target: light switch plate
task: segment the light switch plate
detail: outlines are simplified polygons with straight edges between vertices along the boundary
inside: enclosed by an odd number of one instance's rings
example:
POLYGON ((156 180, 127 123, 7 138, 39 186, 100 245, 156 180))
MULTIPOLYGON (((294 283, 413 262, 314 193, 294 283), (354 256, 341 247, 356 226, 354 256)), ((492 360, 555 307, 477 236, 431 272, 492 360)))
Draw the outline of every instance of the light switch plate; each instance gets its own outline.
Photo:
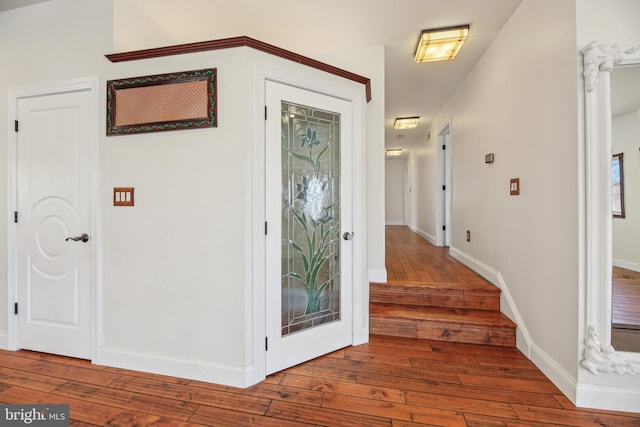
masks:
POLYGON ((520 193, 520 187, 519 178, 512 178, 510 181, 510 195, 519 195, 520 193))
POLYGON ((134 187, 114 187, 113 196, 113 206, 134 206, 134 187))

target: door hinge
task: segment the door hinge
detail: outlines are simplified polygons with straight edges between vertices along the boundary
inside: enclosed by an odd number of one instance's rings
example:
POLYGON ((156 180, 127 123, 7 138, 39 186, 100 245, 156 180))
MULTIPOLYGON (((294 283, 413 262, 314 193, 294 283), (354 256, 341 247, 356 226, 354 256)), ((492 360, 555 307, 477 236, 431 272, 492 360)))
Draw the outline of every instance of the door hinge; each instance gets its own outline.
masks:
POLYGON ((265 226, 264 231, 265 229, 265 235, 269 234, 268 233, 268 223, 269 222, 265 221, 265 226))
POLYGON ((18 211, 14 211, 14 223, 18 223, 18 211))
POLYGON ((266 122, 267 119, 267 107, 265 104, 264 111, 264 118, 266 122))
POLYGON ((19 122, 20 121, 16 120, 14 122, 14 128, 15 132, 18 132, 19 130, 19 122))
POLYGON ((268 337, 265 337, 265 351, 268 351, 268 337))
POLYGON ((443 185, 442 188, 443 191, 446 191, 446 185, 443 185))
POLYGON ((18 302, 15 302, 14 305, 14 315, 18 315, 18 302))
POLYGON ((444 143, 442 146, 443 151, 444 150, 446 150, 446 146, 444 143))
POLYGON ((446 225, 443 225, 442 228, 443 231, 446 231, 446 225))

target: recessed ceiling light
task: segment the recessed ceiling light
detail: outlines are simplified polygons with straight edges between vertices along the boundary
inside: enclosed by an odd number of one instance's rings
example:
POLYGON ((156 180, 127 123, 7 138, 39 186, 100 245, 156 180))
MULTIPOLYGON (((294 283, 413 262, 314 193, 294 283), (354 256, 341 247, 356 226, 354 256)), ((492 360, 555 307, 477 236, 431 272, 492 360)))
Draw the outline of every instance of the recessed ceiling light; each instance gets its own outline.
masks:
POLYGON ((452 27, 430 30, 423 30, 418 41, 415 54, 415 63, 449 60, 454 59, 469 36, 469 24, 464 26, 452 27))
POLYGON ((417 127, 420 118, 418 117, 406 117, 402 118, 396 118, 394 122, 394 128, 397 129, 412 129, 416 127, 417 127))
POLYGON ((402 153, 402 149, 387 149, 386 152, 385 151, 387 157, 389 157, 400 156, 402 153))

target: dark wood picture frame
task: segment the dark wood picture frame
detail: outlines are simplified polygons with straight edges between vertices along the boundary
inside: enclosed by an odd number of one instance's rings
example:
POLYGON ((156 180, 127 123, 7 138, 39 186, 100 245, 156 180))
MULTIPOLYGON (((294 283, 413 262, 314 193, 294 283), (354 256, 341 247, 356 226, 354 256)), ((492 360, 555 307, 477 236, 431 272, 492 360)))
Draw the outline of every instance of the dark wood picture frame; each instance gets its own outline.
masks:
POLYGON ((625 218, 624 193, 624 178, 623 157, 623 153, 612 154, 612 212, 614 218, 625 218))
POLYGON ((217 68, 170 73, 107 81, 106 134, 110 136, 211 127, 217 127, 217 68), (191 96, 194 91, 194 84, 197 85, 196 91, 197 99, 194 103, 198 114, 189 114, 190 100, 181 100, 180 106, 176 100, 180 99, 181 90, 189 88, 191 96), (131 111, 143 118, 139 120, 131 119, 123 120, 118 113, 124 111, 131 111), (165 108, 158 112, 153 109, 162 103, 165 108), (134 93, 139 88, 140 96, 134 93), (172 108, 173 103, 177 104, 176 109, 172 108), (171 87, 160 85, 177 85, 171 87))

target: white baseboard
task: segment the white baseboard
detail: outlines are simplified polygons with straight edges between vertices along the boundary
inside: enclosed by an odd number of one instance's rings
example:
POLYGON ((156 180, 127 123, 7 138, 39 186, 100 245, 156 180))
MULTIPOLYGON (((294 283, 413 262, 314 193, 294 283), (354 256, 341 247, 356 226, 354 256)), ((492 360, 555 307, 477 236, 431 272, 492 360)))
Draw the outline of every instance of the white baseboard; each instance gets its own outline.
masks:
POLYGON ((628 387, 584 384, 578 384, 577 389, 576 406, 579 407, 640 413, 640 387, 628 387))
POLYGON ((638 272, 640 272, 640 264, 634 262, 616 259, 613 260, 613 266, 618 267, 638 272))
POLYGON ((252 381, 253 366, 240 367, 195 360, 180 359, 163 357, 152 355, 135 353, 112 349, 102 349, 100 351, 98 359, 101 365, 171 376, 243 388, 252 385, 256 381, 252 381))
POLYGON ((426 240, 435 246, 437 245, 436 238, 433 236, 409 224, 408 228, 412 231, 418 234, 426 240))
POLYGON ((551 381, 563 394, 573 402, 576 402, 576 395, 577 379, 573 377, 550 356, 534 343, 531 343, 530 349, 531 349, 529 358, 551 381))
POLYGON ((386 221, 385 224, 387 226, 404 226, 407 224, 403 221, 386 221))
POLYGON ((387 281, 387 273, 386 269, 368 269, 367 272, 367 279, 369 283, 373 282, 378 283, 386 283, 387 281))
POLYGON ((10 350, 8 343, 8 333, 5 331, 0 331, 0 349, 6 350, 10 350))

